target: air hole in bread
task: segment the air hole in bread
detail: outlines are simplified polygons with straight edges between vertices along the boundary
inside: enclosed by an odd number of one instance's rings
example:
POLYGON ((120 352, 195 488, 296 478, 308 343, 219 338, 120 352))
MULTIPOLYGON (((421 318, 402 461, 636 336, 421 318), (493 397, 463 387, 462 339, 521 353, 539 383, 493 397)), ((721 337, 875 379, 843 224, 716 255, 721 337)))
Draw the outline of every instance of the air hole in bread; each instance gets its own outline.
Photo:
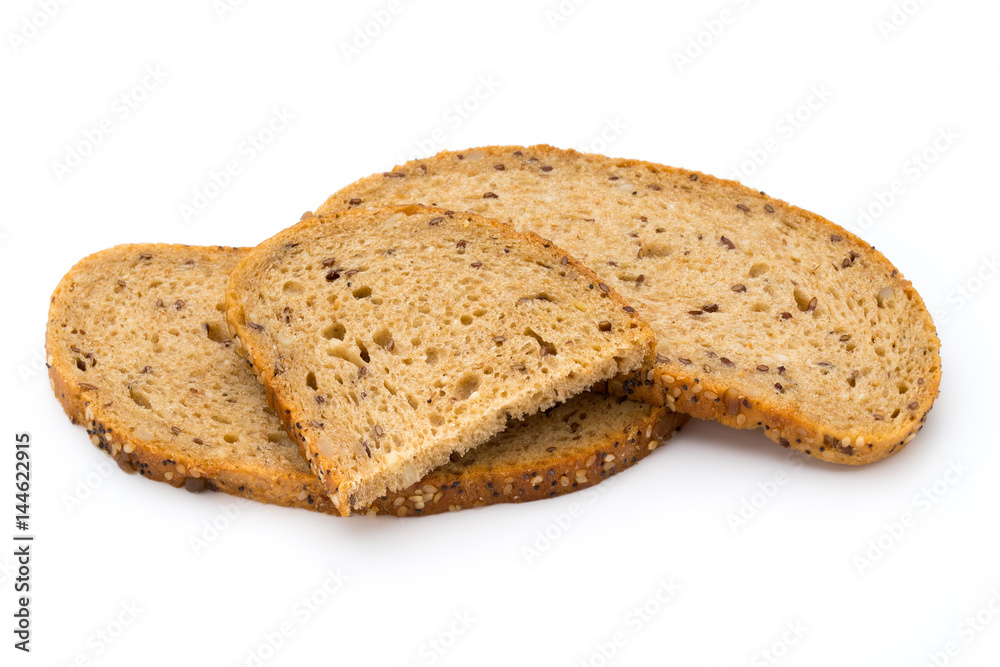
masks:
POLYGON ((672 246, 666 243, 657 241, 653 241, 646 244, 643 255, 647 257, 669 257, 673 252, 672 246))
POLYGON ((303 292, 304 288, 302 284, 296 281, 286 281, 282 287, 283 292, 291 294, 297 294, 303 292))
POLYGON ((425 360, 428 365, 433 365, 437 363, 438 359, 438 352, 435 348, 431 347, 425 351, 426 356, 425 360))
POLYGON ((383 326, 378 329, 373 335, 372 339, 375 344, 386 349, 392 339, 392 335, 390 331, 387 327, 383 326))
POLYGON ((370 356, 367 348, 364 343, 361 339, 356 339, 356 343, 358 347, 359 351, 360 357, 363 361, 366 364, 370 362, 370 356))
POLYGON ((557 355, 557 351, 556 347, 553 343, 546 341, 539 335, 530 328, 526 328, 523 335, 533 338, 539 344, 539 353, 543 356, 553 355, 553 356, 557 355))
POLYGON ((795 288, 793 291, 793 296, 800 311, 805 312, 809 310, 810 298, 799 289, 795 288))
POLYGON ((317 391, 318 389, 315 373, 313 371, 309 371, 306 376, 306 383, 313 391, 317 391))
POLYGON ((152 407, 148 396, 140 390, 130 387, 129 390, 129 397, 135 404, 145 409, 151 409, 152 407))
POLYGON ((361 286, 353 290, 352 294, 354 298, 359 299, 368 297, 371 295, 372 291, 371 287, 367 286, 361 286))
POLYGON ((878 308, 882 309, 887 307, 887 302, 894 297, 894 293, 893 289, 890 285, 881 289, 878 293, 876 297, 878 308))
POLYGON ((238 442, 238 437, 230 433, 226 433, 223 438, 226 443, 233 444, 238 442))
POLYGON ((751 267, 748 273, 749 278, 756 278, 762 275, 767 272, 769 268, 766 263, 754 263, 751 267))
POLYGON ((325 328, 322 333, 323 337, 328 340, 335 339, 343 341, 346 334, 346 328, 338 322, 334 322, 325 328))
POLYGON ((462 315, 460 319, 460 321, 463 325, 467 326, 472 324, 473 320, 472 316, 468 315, 462 315))
POLYGON ((471 397, 478 389, 481 383, 481 378, 479 374, 475 373, 467 373, 460 378, 456 386, 455 395, 456 399, 464 401, 471 397))
POLYGON ((356 350, 342 343, 336 343, 327 348, 327 356, 338 358, 349 362, 360 368, 364 363, 356 350))
POLYGON ((897 384, 897 387, 899 394, 906 394, 909 389, 908 385, 905 383, 901 382, 897 384))
POLYGON ((227 342, 230 338, 227 329, 216 324, 207 323, 204 325, 208 339, 218 343, 227 342))

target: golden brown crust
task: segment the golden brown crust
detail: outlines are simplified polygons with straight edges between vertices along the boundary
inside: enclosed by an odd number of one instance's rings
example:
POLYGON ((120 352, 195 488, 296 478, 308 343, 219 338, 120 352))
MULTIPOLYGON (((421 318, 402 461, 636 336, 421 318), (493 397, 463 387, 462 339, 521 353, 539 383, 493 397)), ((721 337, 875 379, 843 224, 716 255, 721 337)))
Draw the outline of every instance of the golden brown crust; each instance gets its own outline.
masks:
MULTIPOLYGON (((102 388, 82 381, 72 359, 63 354, 56 331, 57 313, 69 287, 79 275, 105 271, 106 263, 117 257, 154 253, 159 255, 179 253, 185 257, 193 253, 207 261, 219 260, 230 253, 246 250, 220 247, 205 248, 162 244, 137 244, 114 247, 83 259, 61 280, 50 301, 52 306, 46 336, 47 363, 52 390, 73 423, 85 426, 93 444, 113 458, 122 470, 192 491, 213 490, 266 503, 339 515, 318 479, 311 473, 288 467, 272 467, 240 461, 238 465, 222 466, 179 452, 173 442, 141 439, 133 435, 140 424, 123 422, 101 399, 102 388)), ((646 441, 624 433, 623 438, 593 443, 584 462, 582 454, 559 450, 547 459, 501 469, 484 465, 469 465, 460 470, 438 469, 410 488, 376 501, 372 512, 414 516, 501 502, 523 502, 552 496, 554 491, 526 482, 523 475, 540 471, 561 475, 587 469, 587 482, 555 488, 554 496, 588 486, 633 464, 649 452, 640 445, 646 441), (516 478, 511 492, 493 496, 491 490, 509 476, 516 478), (615 452, 614 464, 586 463, 600 452, 615 452), (430 484, 439 490, 425 498, 427 488, 430 484)), ((630 424, 629 433, 652 429, 665 432, 660 442, 667 440, 688 418, 663 410, 651 410, 630 424)))
POLYGON ((112 457, 124 472, 136 472, 147 478, 191 491, 216 490, 232 495, 277 505, 332 512, 332 504, 317 481, 309 474, 298 474, 293 470, 269 470, 260 466, 218 467, 204 460, 179 454, 170 442, 144 441, 132 435, 136 424, 123 423, 101 400, 101 388, 79 380, 71 359, 60 354, 54 324, 60 299, 77 276, 98 270, 110 255, 152 253, 158 254, 196 252, 210 261, 240 249, 225 247, 196 247, 166 244, 131 244, 111 248, 84 258, 68 272, 50 298, 51 311, 46 334, 46 356, 51 388, 71 421, 85 427, 92 443, 112 457))
MULTIPOLYGON (((912 419, 903 419, 896 430, 872 429, 857 423, 846 429, 809 417, 794 406, 759 393, 751 384, 741 381, 739 375, 714 376, 696 372, 698 365, 686 365, 658 354, 658 362, 649 368, 608 384, 611 392, 658 405, 666 405, 701 419, 714 419, 734 428, 763 428, 770 439, 826 461, 854 465, 877 461, 905 447, 922 427, 938 394, 940 382, 940 343, 932 320, 920 295, 883 254, 853 234, 825 218, 736 183, 697 172, 631 159, 614 159, 541 145, 526 147, 496 146, 444 152, 427 159, 410 162, 393 169, 418 178, 438 168, 445 170, 458 159, 474 152, 499 159, 521 154, 543 158, 548 157, 574 161, 596 161, 615 168, 633 168, 668 191, 677 182, 727 193, 748 215, 784 213, 841 239, 845 248, 861 251, 876 273, 912 301, 917 315, 911 324, 912 330, 919 333, 934 359, 933 370, 922 378, 913 401, 906 406, 912 419), (718 398, 704 401, 704 391, 718 398)), ((379 173, 358 181, 328 198, 317 211, 323 214, 365 205, 368 194, 377 194, 384 180, 379 173)), ((453 201, 436 201, 437 205, 449 205, 462 209, 453 201)), ((406 179, 394 177, 389 184, 405 183, 406 179)), ((481 215, 490 215, 488 204, 481 215)), ((414 198, 404 189, 406 199, 414 198)))
POLYGON ((371 505, 368 513, 407 515, 433 514, 499 503, 520 503, 558 496, 587 488, 634 465, 679 431, 687 421, 687 416, 657 407, 645 417, 622 433, 620 438, 610 438, 587 451, 568 456, 557 457, 529 466, 488 467, 472 465, 466 469, 466 474, 459 478, 452 471, 441 469, 431 472, 420 482, 405 490, 388 494, 371 505))
MULTIPOLYGON (((247 256, 233 272, 226 298, 226 316, 238 354, 251 364, 266 392, 268 404, 275 410, 288 434, 300 445, 301 453, 317 476, 324 482, 333 501, 345 517, 353 510, 350 494, 343 489, 336 470, 324 469, 317 452, 318 446, 311 440, 307 427, 309 419, 301 406, 291 397, 284 399, 276 389, 283 382, 279 377, 283 373, 277 351, 259 327, 248 324, 243 297, 252 290, 249 268, 274 249, 282 248, 307 234, 310 229, 340 218, 343 213, 336 213, 326 217, 305 215, 298 224, 279 233, 259 246, 254 254, 247 256)), ((617 292, 603 283, 593 271, 547 240, 531 232, 518 232, 505 223, 473 215, 462 214, 491 229, 494 234, 512 241, 525 239, 534 244, 540 244, 592 283, 591 288, 599 288, 626 316, 642 329, 641 336, 647 340, 644 358, 651 362, 655 341, 650 328, 617 292)), ((417 205, 387 207, 374 213, 388 216, 398 213, 409 215, 419 213, 453 217, 455 212, 417 205)))

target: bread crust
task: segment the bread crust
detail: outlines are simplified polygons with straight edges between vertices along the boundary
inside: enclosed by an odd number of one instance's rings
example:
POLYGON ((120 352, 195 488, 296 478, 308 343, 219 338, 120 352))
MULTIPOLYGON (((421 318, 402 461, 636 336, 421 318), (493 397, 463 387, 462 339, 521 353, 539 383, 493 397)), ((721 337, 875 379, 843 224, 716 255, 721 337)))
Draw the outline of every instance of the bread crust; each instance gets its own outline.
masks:
MULTIPOLYGON (((307 215, 296 225, 280 232, 257 247, 254 253, 247 256, 233 272, 226 296, 226 316, 238 354, 250 364, 266 392, 268 404, 275 410, 288 434, 299 444, 303 456, 309 463, 314 473, 324 482, 335 506, 345 517, 353 511, 367 509, 367 504, 362 501, 355 502, 354 488, 347 485, 349 481, 341 478, 338 471, 324 468, 318 445, 308 427, 308 418, 302 408, 283 390, 278 352, 260 330, 248 325, 243 297, 252 287, 248 274, 252 266, 275 249, 283 248, 295 238, 307 233, 311 228, 327 224, 341 217, 343 213, 334 213, 329 216, 307 215)), ((603 284, 594 272, 551 242, 531 232, 520 232, 499 221, 472 216, 498 236, 514 240, 525 240, 549 250, 564 264, 573 269, 594 285, 603 284)), ((645 340, 642 355, 647 365, 653 358, 655 340, 648 326, 616 291, 609 288, 604 295, 642 330, 637 335, 645 340)), ((453 211, 417 205, 387 207, 376 211, 372 215, 419 214, 450 217, 456 215, 453 211)))
MULTIPOLYGON (((71 357, 65 354, 55 327, 63 301, 69 298, 69 287, 83 275, 108 275, 109 264, 146 254, 176 256, 183 259, 193 255, 204 261, 219 261, 236 253, 248 253, 249 249, 158 244, 127 244, 101 251, 78 262, 59 283, 50 300, 49 324, 46 334, 46 357, 50 386, 71 422, 85 428, 92 443, 112 458, 123 471, 194 492, 211 490, 264 503, 339 515, 319 479, 309 471, 242 461, 227 465, 215 465, 205 459, 180 453, 172 442, 158 439, 142 440, 134 434, 138 424, 123 420, 101 400, 102 387, 84 382, 71 357)), ((586 452, 571 452, 562 447, 547 457, 525 461, 523 466, 492 467, 479 462, 462 466, 453 464, 434 471, 411 487, 376 500, 368 513, 402 516, 419 516, 491 504, 537 500, 592 486, 607 476, 620 472, 650 453, 650 434, 662 433, 657 442, 668 440, 687 420, 686 416, 654 407, 632 421, 621 438, 595 440, 586 452), (566 475, 574 476, 572 485, 547 486, 552 475, 557 480, 566 475), (575 471, 585 470, 587 482, 576 483, 575 471), (617 456, 611 464, 603 461, 604 455, 612 452, 617 456), (529 483, 540 474, 547 481, 537 484, 529 483), (507 478, 513 478, 510 491, 505 491, 507 478), (431 485, 436 492, 426 493, 431 485)))
MULTIPOLYGON (((650 181, 660 183, 665 190, 676 181, 725 192, 741 202, 749 216, 763 211, 786 213, 843 240, 845 248, 857 248, 890 285, 915 303, 916 319, 909 324, 921 337, 932 355, 934 371, 924 376, 909 407, 913 420, 902 419, 895 430, 876 432, 860 424, 844 429, 812 417, 773 396, 762 395, 738 376, 719 377, 697 373, 698 365, 686 365, 658 354, 656 363, 626 377, 617 378, 607 384, 611 392, 637 400, 665 406, 701 419, 713 419, 734 428, 747 429, 761 428, 772 441, 829 462, 851 465, 871 464, 905 448, 922 428, 939 391, 941 371, 940 342, 932 319, 920 295, 883 254, 850 232, 820 216, 734 182, 693 171, 632 159, 615 159, 544 145, 529 146, 488 146, 459 151, 445 151, 427 159, 412 161, 394 168, 392 172, 415 176, 443 173, 465 155, 475 154, 498 160, 520 154, 542 159, 551 158, 572 161, 596 161, 602 166, 642 171, 650 181), (717 395, 716 399, 704 401, 704 392, 717 395)), ((331 196, 316 211, 323 215, 366 204, 369 197, 377 200, 375 206, 387 203, 431 203, 405 189, 401 200, 389 195, 378 200, 380 191, 392 192, 391 187, 407 185, 408 178, 384 178, 380 173, 359 180, 331 196)), ((435 204, 462 209, 457 202, 435 196, 435 204)), ((490 216, 489 201, 479 214, 490 216)))

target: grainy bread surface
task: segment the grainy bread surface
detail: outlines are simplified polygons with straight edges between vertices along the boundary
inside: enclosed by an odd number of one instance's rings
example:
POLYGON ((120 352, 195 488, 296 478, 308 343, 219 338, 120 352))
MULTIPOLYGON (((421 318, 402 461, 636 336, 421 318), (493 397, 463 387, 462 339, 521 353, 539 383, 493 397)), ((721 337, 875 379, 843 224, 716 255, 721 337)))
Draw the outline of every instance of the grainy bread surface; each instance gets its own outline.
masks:
POLYGON ((611 390, 738 428, 763 428, 770 439, 827 461, 857 465, 878 460, 904 447, 922 426, 937 394, 940 378, 940 345, 931 317, 915 289, 885 257, 861 239, 821 217, 735 183, 694 172, 636 160, 616 159, 541 146, 490 147, 443 153, 364 178, 330 197, 317 213, 328 216, 344 210, 407 203, 433 205, 484 215, 546 237, 584 262, 635 306, 658 334, 657 363, 629 379, 611 383, 611 390))
POLYGON ((227 316, 237 342, 257 370, 271 402, 343 513, 363 509, 388 491, 407 487, 455 453, 460 455, 504 429, 508 417, 521 418, 547 408, 617 374, 634 370, 650 359, 654 335, 615 292, 572 258, 538 237, 480 217, 412 206, 310 217, 261 244, 233 272, 227 293, 227 316))
MULTIPOLYGON (((339 514, 269 406, 252 370, 235 353, 221 312, 230 272, 249 251, 245 249, 148 244, 119 246, 85 258, 66 275, 52 296, 46 343, 52 387, 71 420, 86 427, 93 443, 113 457, 122 469, 193 491, 212 489, 268 503, 339 514)), ((543 414, 510 423, 507 429, 458 461, 451 461, 408 488, 376 500, 369 512, 415 516, 495 503, 535 500, 589 486, 637 461, 680 428, 686 417, 667 410, 585 393, 543 414)))

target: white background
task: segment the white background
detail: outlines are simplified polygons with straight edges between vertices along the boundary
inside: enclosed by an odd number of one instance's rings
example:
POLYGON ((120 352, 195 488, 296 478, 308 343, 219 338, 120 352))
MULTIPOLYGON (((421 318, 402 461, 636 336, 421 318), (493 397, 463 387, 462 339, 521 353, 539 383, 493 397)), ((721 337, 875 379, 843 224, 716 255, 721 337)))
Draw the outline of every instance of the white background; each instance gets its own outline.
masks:
POLYGON ((389 2, 147 2, 104 1, 58 3, 6 1, 1 16, 0 281, 4 302, 0 539, 13 544, 13 433, 27 430, 33 436, 33 645, 30 656, 13 650, 12 546, 1 549, 3 664, 60 665, 212 664, 225 665, 379 664, 750 665, 995 665, 1000 651, 1000 450, 997 446, 998 204, 998 4, 984 1, 923 2, 892 0, 647 2, 601 0, 552 2, 409 0, 355 53, 344 50, 389 2), (342 186, 420 151, 540 142, 650 160, 733 177, 859 231, 910 277, 933 311, 943 343, 942 393, 921 435, 900 455, 858 470, 792 457, 759 434, 694 422, 664 449, 591 494, 419 519, 343 519, 180 491, 101 467, 108 461, 61 412, 40 366, 48 297, 64 272, 86 254, 123 242, 253 245, 290 224, 342 186), (222 188, 210 185, 229 160, 240 169, 222 188), (347 578, 337 593, 322 592, 329 571, 347 578), (276 651, 265 643, 283 629, 292 631, 276 651), (300 599, 322 600, 306 615, 300 599), (209 544, 196 553, 192 537, 209 544))

